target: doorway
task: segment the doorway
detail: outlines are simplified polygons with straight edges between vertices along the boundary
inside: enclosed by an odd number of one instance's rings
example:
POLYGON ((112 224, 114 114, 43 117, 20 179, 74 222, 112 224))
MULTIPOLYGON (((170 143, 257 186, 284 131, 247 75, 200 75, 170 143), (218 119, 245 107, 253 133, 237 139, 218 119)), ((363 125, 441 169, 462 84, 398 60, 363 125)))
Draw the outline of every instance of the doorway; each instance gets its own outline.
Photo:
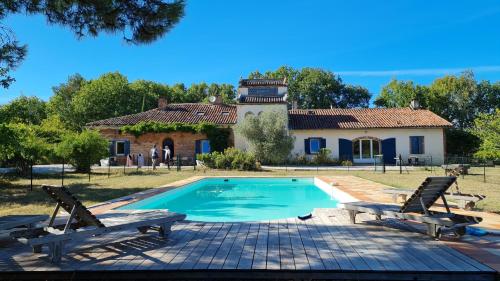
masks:
POLYGON ((174 156, 175 155, 174 144, 173 140, 169 138, 168 138, 163 141, 162 150, 163 159, 161 160, 165 161, 165 153, 164 148, 168 146, 170 150, 170 158, 172 159, 174 156))

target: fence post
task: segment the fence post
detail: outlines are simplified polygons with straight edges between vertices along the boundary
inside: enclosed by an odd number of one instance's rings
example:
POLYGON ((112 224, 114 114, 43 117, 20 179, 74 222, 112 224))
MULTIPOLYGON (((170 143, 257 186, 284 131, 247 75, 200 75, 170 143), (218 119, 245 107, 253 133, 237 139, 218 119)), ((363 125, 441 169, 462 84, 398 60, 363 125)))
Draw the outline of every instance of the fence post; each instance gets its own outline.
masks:
POLYGON ((110 157, 108 157, 108 179, 110 176, 110 165, 111 167, 110 163, 111 165, 110 161, 110 157))
MULTIPOLYGON (((126 175, 126 170, 127 158, 125 162, 124 163, 124 167, 123 165, 124 169, 124 175, 126 175)), ((128 156, 127 157, 128 159, 128 156)))
POLYGON ((31 160, 30 163, 30 191, 33 191, 33 160, 31 160))
POLYGON ((487 183, 486 182, 486 160, 484 160, 483 165, 483 182, 487 183))
POLYGON ((399 162, 399 166, 400 174, 402 174, 402 157, 400 153, 398 158, 399 162))
POLYGON ((63 156, 62 161, 62 167, 61 182, 61 186, 64 186, 64 176, 65 172, 64 174, 65 170, 65 160, 63 156))
POLYGON ((87 156, 88 168, 88 179, 89 183, 91 179, 91 167, 90 160, 90 156, 87 156))

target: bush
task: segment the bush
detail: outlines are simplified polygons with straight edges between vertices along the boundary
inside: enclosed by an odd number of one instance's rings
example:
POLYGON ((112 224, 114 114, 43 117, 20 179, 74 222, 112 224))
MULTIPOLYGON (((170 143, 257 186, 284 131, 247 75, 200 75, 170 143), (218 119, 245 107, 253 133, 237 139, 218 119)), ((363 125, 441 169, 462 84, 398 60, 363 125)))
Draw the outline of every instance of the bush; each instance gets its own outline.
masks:
POLYGON ((311 162, 317 165, 334 165, 338 164, 338 161, 332 158, 331 157, 331 150, 326 148, 323 148, 319 150, 319 152, 315 155, 314 155, 311 162))
POLYGON ((109 152, 109 145, 107 140, 102 137, 99 133, 95 131, 86 130, 80 133, 69 133, 64 136, 62 142, 57 145, 56 150, 56 154, 60 157, 64 158, 67 162, 73 165, 78 172, 89 172, 92 164, 98 163, 99 160, 106 157, 109 152))
POLYGON ((257 159, 266 164, 282 164, 288 157, 293 148, 294 142, 294 138, 289 135, 286 114, 281 111, 265 111, 258 116, 249 116, 236 126, 237 133, 244 137, 250 145, 250 149, 257 159))
POLYGON ((198 154, 197 159, 204 162, 205 165, 210 168, 217 169, 249 170, 258 170, 256 160, 253 154, 241 151, 235 148, 228 148, 221 152, 214 152, 206 154, 198 154))

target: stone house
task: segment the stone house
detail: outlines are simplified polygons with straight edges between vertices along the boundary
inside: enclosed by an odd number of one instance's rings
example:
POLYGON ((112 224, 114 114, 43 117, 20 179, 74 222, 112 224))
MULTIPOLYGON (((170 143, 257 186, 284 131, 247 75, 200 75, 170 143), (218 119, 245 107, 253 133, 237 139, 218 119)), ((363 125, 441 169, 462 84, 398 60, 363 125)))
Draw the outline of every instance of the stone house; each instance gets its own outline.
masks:
POLYGON ((355 163, 366 164, 373 163, 377 155, 383 155, 383 162, 394 165, 396 156, 401 155, 405 161, 423 159, 437 165, 443 163, 445 155, 445 137, 444 130, 452 124, 430 111, 415 106, 406 108, 332 109, 296 109, 287 102, 287 81, 278 79, 242 79, 239 83, 237 100, 235 104, 222 104, 219 98, 213 97, 211 103, 203 104, 168 104, 166 100, 160 98, 158 108, 135 114, 91 122, 86 126, 99 130, 110 142, 110 153, 118 162, 122 162, 128 154, 140 154, 149 155, 149 150, 156 143, 162 159, 164 155, 162 149, 168 145, 174 157, 193 157, 198 153, 206 153, 211 151, 210 143, 206 135, 201 133, 174 132, 170 133, 147 133, 137 137, 119 132, 121 127, 147 121, 166 123, 179 122, 193 124, 201 122, 210 122, 231 131, 228 145, 244 150, 249 147, 245 138, 233 132, 233 127, 249 115, 257 115, 265 111, 274 111, 284 115, 288 121, 288 132, 295 137, 295 145, 291 156, 305 155, 311 157, 323 148, 328 148, 335 159, 350 159, 355 163))

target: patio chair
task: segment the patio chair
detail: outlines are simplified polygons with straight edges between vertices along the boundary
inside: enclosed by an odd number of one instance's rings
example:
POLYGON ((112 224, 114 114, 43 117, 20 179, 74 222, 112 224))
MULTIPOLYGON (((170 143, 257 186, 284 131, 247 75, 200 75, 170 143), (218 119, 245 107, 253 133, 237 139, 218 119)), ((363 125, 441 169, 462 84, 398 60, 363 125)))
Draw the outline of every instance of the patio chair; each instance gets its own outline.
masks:
POLYGON ((60 262, 63 252, 64 244, 72 240, 80 240, 87 237, 102 235, 107 233, 134 229, 138 229, 141 233, 145 233, 150 229, 158 230, 161 237, 166 238, 170 232, 172 224, 185 219, 186 215, 169 212, 165 210, 143 210, 129 211, 113 210, 101 215, 96 216, 89 211, 85 206, 64 187, 45 185, 41 188, 51 197, 58 202, 47 227, 22 231, 12 232, 11 236, 23 243, 33 247, 33 252, 41 252, 43 245, 48 245, 51 259, 51 262, 56 263, 60 262), (56 217, 61 207, 70 214, 64 218, 65 223, 61 224, 56 223, 56 217))
POLYGON ((444 230, 451 230, 459 237, 465 234, 467 225, 477 224, 482 221, 482 218, 452 213, 450 210, 445 197, 445 193, 450 186, 456 181, 456 177, 428 177, 415 191, 408 200, 406 200, 402 206, 361 201, 348 203, 344 203, 344 209, 348 210, 351 223, 355 224, 356 214, 363 213, 374 214, 379 221, 383 216, 387 217, 420 222, 427 225, 427 234, 438 239, 444 230), (446 212, 433 211, 429 210, 440 197, 446 209, 446 212))
POLYGON ((36 228, 37 224, 44 221, 50 217, 47 215, 8 215, 0 217, 0 238, 7 236, 13 231, 17 231, 24 228, 29 229, 36 228))

